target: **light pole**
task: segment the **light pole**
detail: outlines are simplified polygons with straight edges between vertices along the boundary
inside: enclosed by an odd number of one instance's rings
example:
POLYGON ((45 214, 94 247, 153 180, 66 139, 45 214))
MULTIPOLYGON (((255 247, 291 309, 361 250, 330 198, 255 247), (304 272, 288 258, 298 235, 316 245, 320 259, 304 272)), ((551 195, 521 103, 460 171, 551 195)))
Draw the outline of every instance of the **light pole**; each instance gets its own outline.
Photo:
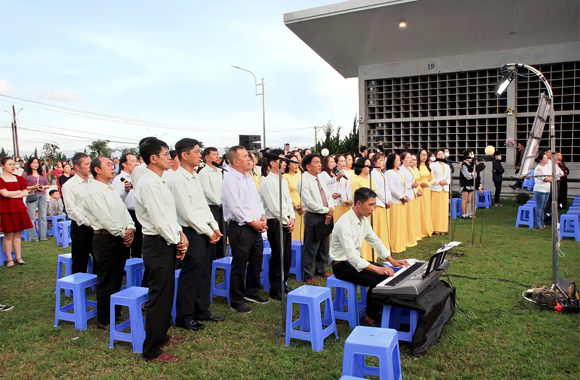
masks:
POLYGON ((257 79, 253 72, 249 70, 233 65, 230 65, 234 68, 244 71, 249 72, 254 78, 255 82, 255 86, 256 96, 262 96, 263 120, 263 135, 262 142, 263 144, 262 149, 266 149, 266 136, 265 113, 265 97, 264 82, 264 78, 262 78, 262 82, 260 83, 257 82, 257 79), (258 87, 261 86, 261 93, 259 92, 258 87))
POLYGON ((11 115, 9 111, 4 110, 4 112, 6 112, 12 116, 13 117, 13 121, 11 125, 12 129, 13 147, 14 154, 14 158, 20 157, 19 150, 18 138, 17 127, 17 117, 19 113, 24 109, 22 108, 17 112, 16 113, 15 108, 16 107, 12 106, 12 113, 11 115))

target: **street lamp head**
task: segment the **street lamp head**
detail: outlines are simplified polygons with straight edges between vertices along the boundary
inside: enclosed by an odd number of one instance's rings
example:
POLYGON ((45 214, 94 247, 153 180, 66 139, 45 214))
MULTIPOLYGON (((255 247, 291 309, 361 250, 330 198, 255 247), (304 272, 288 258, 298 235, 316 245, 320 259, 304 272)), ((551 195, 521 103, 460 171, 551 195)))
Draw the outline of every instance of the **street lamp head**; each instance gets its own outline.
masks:
POLYGON ((501 68, 502 77, 499 81, 494 88, 494 92, 498 97, 501 96, 510 84, 514 77, 517 70, 513 67, 509 67, 505 66, 501 68))

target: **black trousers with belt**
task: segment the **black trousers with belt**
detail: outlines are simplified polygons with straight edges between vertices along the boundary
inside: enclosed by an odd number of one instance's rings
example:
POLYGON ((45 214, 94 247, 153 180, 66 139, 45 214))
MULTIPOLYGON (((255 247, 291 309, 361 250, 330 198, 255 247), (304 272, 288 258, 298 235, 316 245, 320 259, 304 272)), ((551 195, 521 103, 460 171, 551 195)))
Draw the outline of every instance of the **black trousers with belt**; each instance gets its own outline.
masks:
POLYGON ((181 270, 178 282, 177 298, 176 303, 176 324, 186 324, 192 320, 207 319, 212 315, 209 311, 210 301, 211 273, 211 252, 209 238, 205 235, 197 233, 194 229, 187 227, 183 227, 183 231, 187 238, 189 243, 188 249, 181 263, 181 270))
POLYGON ((142 241, 143 237, 142 230, 142 226, 139 222, 136 216, 135 210, 128 210, 129 213, 135 225, 135 229, 133 241, 130 249, 132 258, 142 258, 142 241))
POLYGON ((143 258, 146 271, 148 277, 147 280, 149 287, 148 298, 149 296, 149 303, 146 310, 146 325, 145 329, 146 335, 143 347, 143 352, 142 356, 146 358, 154 358, 159 356, 163 352, 161 346, 168 341, 169 337, 166 333, 170 327, 174 293, 174 260, 176 256, 176 245, 172 244, 168 245, 164 238, 158 235, 144 235, 143 240, 143 258))
POLYGON ((280 222, 276 219, 267 219, 267 235, 271 250, 271 257, 269 263, 269 271, 270 293, 271 297, 281 296, 283 287, 288 278, 291 264, 291 249, 292 237, 287 227, 283 227, 282 236, 284 251, 284 284, 281 283, 281 266, 280 237, 280 230, 279 232, 280 222))
MULTIPOLYGON (((97 276, 97 321, 107 326, 110 321, 110 298, 112 294, 120 291, 124 274, 125 263, 129 256, 130 249, 124 245, 122 237, 114 236, 107 233, 100 235, 97 230, 93 237, 93 245, 94 259, 98 265, 97 276)), ((116 317, 120 316, 121 307, 117 306, 116 317)))
POLYGON ((263 253, 263 243, 261 233, 255 230, 249 225, 239 226, 237 222, 233 221, 228 223, 228 236, 232 251, 232 264, 230 280, 230 301, 233 308, 238 307, 245 303, 244 296, 254 297, 259 295, 260 283, 260 274, 262 265, 263 253))
MULTIPOLYGON (((372 291, 377 284, 389 277, 388 275, 381 275, 366 269, 359 272, 347 261, 341 261, 334 264, 333 267, 333 272, 336 278, 362 286, 368 287, 366 306, 366 315, 375 320, 380 320, 383 305, 373 302, 372 291)), ((372 262, 370 263, 379 266, 381 265, 378 264, 372 262)))
MULTIPOLYGON (((71 239, 72 247, 71 245, 72 265, 72 273, 80 273, 78 272, 86 273, 89 260, 89 256, 93 251, 93 229, 84 225, 78 225, 73 219, 71 222, 71 239)), ((94 273, 97 273, 97 264, 95 259, 93 265, 93 269, 94 273)))
MULTIPOLYGON (((225 243, 225 237, 221 237, 216 244, 210 244, 211 256, 212 260, 215 260, 217 258, 224 258, 224 251, 223 251, 225 243)), ((223 211, 222 206, 210 205, 210 210, 214 218, 218 222, 220 232, 224 235, 223 226, 224 221, 223 216, 223 211)))
POLYGON ((328 261, 329 241, 329 237, 326 237, 321 240, 316 241, 315 230, 315 225, 324 221, 326 217, 326 214, 317 214, 306 211, 304 219, 304 245, 302 251, 302 267, 304 274, 304 279, 310 279, 314 277, 316 268, 316 273, 321 274, 326 272, 325 267, 328 261))

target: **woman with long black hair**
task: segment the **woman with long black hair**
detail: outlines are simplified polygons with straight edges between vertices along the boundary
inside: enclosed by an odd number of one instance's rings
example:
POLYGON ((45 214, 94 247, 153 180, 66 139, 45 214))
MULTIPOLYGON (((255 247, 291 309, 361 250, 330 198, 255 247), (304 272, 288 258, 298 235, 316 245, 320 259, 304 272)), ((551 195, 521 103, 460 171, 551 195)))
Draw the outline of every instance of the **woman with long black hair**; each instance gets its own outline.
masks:
POLYGON ((401 253, 406 249, 407 237, 407 220, 406 205, 409 200, 406 194, 407 183, 399 171, 401 164, 401 160, 399 155, 392 153, 387 156, 385 176, 388 184, 391 195, 391 199, 393 203, 388 214, 389 218, 390 234, 389 247, 392 253, 401 253))
POLYGON ((47 222, 46 218, 47 212, 47 207, 46 190, 49 186, 49 182, 37 157, 32 157, 27 162, 23 176, 26 181, 29 194, 26 199, 26 204, 33 227, 29 229, 29 241, 35 242, 39 240, 46 241, 47 237, 46 233, 47 229, 47 222), (37 234, 34 226, 37 210, 40 223, 39 227, 40 237, 37 234))

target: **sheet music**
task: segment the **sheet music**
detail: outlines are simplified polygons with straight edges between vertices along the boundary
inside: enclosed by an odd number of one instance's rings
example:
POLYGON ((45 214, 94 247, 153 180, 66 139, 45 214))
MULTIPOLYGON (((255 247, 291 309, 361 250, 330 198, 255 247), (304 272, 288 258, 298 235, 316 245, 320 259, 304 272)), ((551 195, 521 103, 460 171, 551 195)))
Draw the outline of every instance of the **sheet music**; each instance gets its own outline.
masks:
POLYGON ((462 242, 453 241, 446 244, 446 245, 440 248, 435 252, 438 253, 439 253, 447 251, 456 246, 460 245, 461 243, 462 242))

